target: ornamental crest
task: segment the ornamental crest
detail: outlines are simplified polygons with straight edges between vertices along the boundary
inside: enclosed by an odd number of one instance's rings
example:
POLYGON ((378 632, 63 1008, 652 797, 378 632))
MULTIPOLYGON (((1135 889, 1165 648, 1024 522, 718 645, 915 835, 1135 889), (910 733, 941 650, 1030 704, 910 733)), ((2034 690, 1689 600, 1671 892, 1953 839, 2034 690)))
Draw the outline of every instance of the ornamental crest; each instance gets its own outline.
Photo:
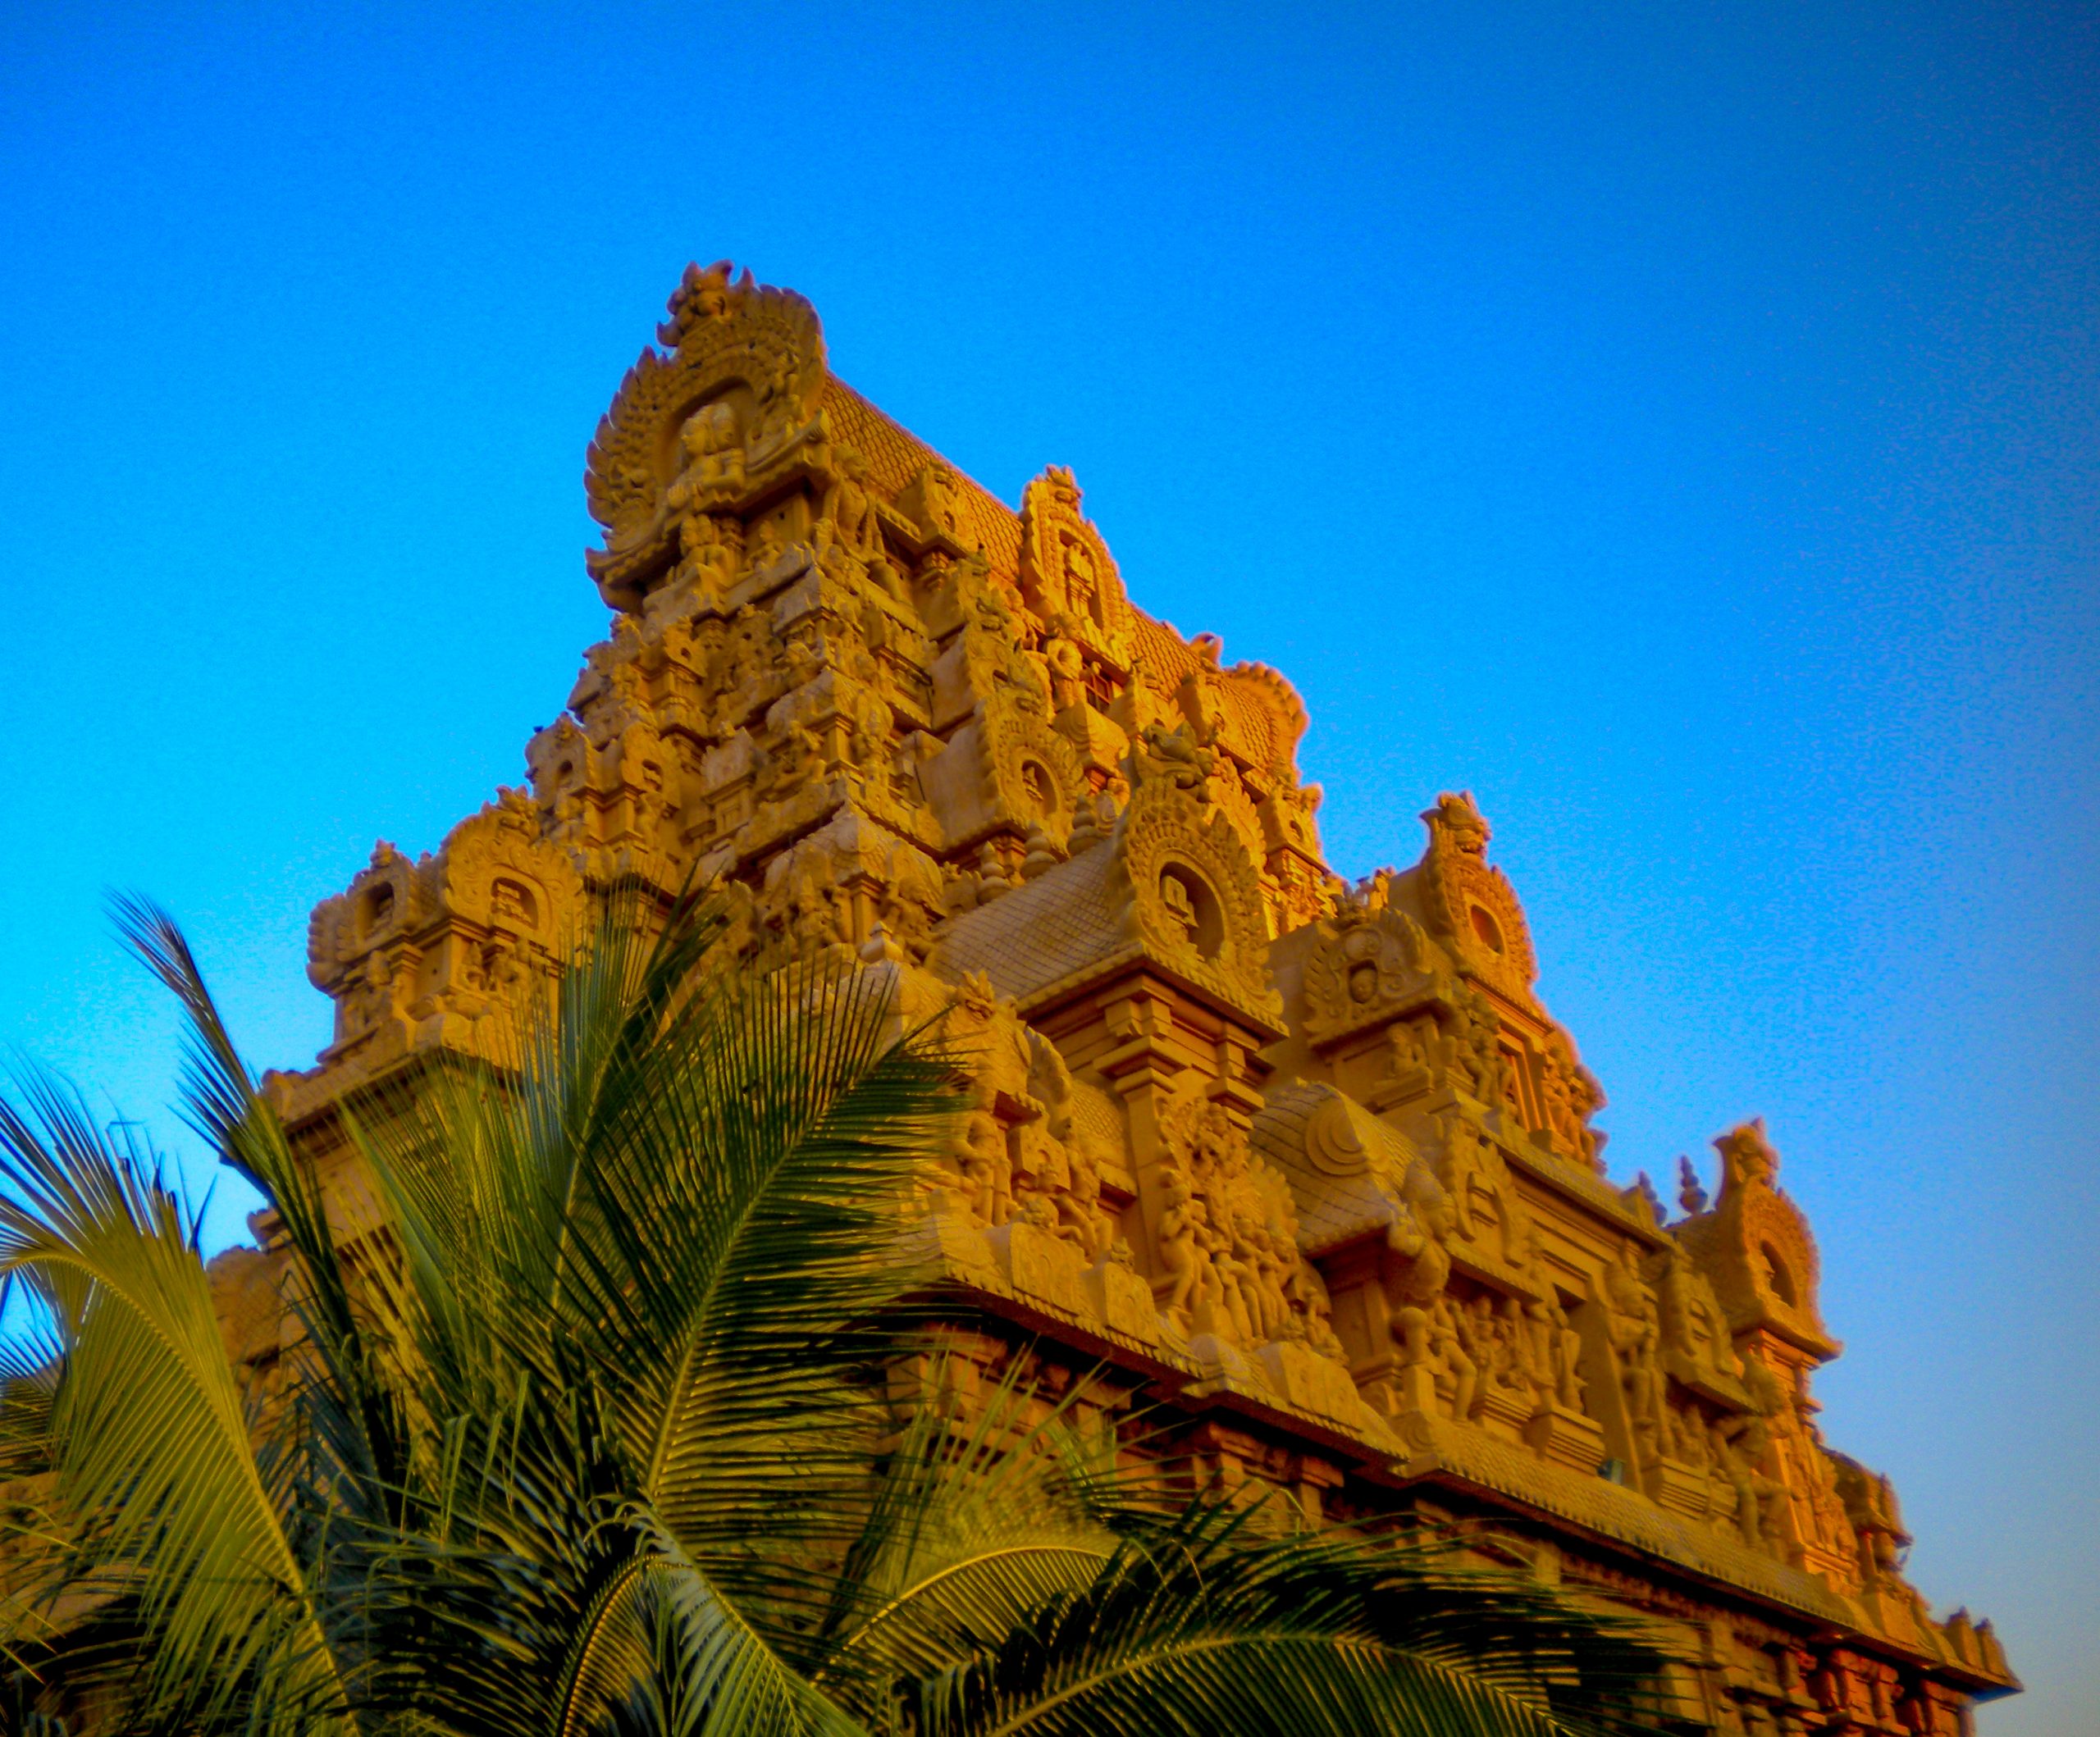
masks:
POLYGON ((1257 870, 1224 811, 1203 801, 1203 750, 1188 761, 1172 757, 1171 750, 1191 748, 1185 733, 1159 737, 1169 755, 1134 754, 1130 762, 1134 791, 1117 826, 1121 859, 1131 887, 1134 919, 1147 949, 1191 982, 1280 1032, 1284 1024, 1281 998, 1271 986, 1267 955, 1269 937, 1257 870))
POLYGON ((1723 1134, 1714 1142, 1723 1160, 1723 1183, 1713 1210, 1690 1217, 1675 1233, 1709 1274, 1732 1329, 1764 1325, 1819 1357, 1834 1355, 1837 1347, 1824 1329, 1818 1303, 1819 1260, 1803 1215, 1791 1198, 1776 1186, 1778 1157, 1757 1119, 1723 1134))
POLYGON ((1387 1021, 1419 1002, 1433 982, 1434 964, 1429 937, 1414 918, 1384 903, 1382 883, 1376 883, 1363 895, 1345 899, 1330 924, 1331 933, 1308 958, 1304 972, 1304 1022, 1308 1036, 1317 1046, 1387 1021))
POLYGON ((713 533, 701 527, 708 508, 741 497, 751 480, 783 456, 816 416, 826 374, 821 328, 811 304, 794 292, 755 284, 748 271, 733 281, 726 260, 705 270, 689 265, 657 335, 668 351, 646 348, 628 372, 589 448, 585 480, 589 510, 605 531, 605 548, 586 558, 609 604, 632 606, 682 546, 690 559, 713 533))
POLYGON ((1061 617, 1069 618, 1068 631, 1121 667, 1128 664, 1131 626, 1130 612, 1120 572, 1098 530, 1080 513, 1081 493, 1068 469, 1053 465, 1029 484, 1023 495, 1020 581, 1024 598, 1034 613, 1046 622, 1061 617))
POLYGON ((1430 830, 1430 844, 1424 859, 1425 907, 1431 932, 1451 946, 1463 966, 1525 1004, 1530 1003, 1537 966, 1522 910, 1506 877, 1486 860, 1491 829, 1468 792, 1445 793, 1422 817, 1430 830))
POLYGON ((981 704, 979 716, 988 797, 996 813, 1015 818, 1029 828, 1039 827, 1061 847, 1069 838, 1074 819, 1086 794, 1086 782, 1079 758, 1068 741, 1048 726, 1039 709, 1020 703, 1011 686, 998 689, 981 704))
POLYGON ((377 842, 368 866, 355 877, 348 890, 318 904, 311 914, 308 932, 308 981, 333 996, 346 979, 345 969, 376 948, 399 941, 427 922, 431 911, 426 873, 389 841, 377 842))
POLYGON ((582 882, 564 853, 542 841, 526 805, 507 791, 504 799, 456 827, 437 856, 437 883, 445 910, 478 929, 532 942, 550 954, 558 954, 574 940, 582 914, 582 882))

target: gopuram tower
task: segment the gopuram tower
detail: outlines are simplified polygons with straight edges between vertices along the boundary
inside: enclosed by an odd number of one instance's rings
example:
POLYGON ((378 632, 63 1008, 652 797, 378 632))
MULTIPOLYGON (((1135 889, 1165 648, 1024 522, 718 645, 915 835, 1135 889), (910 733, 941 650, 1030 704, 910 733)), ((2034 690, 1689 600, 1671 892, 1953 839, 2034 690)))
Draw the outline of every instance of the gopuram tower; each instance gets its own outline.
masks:
POLYGON ((1063 1392, 1079 1372, 1105 1366, 1102 1405, 1145 1404, 1157 1443, 1203 1479, 1273 1485, 1326 1523, 1408 1509, 1473 1523, 1486 1549, 1537 1575, 1643 1615, 1669 1645, 1673 1711, 1687 1731, 1957 1737, 1974 1699, 2013 1686, 1989 1625, 1933 1618, 1899 1570, 1906 1534, 1888 1480, 1824 1446, 1810 1379, 1839 1349, 1818 1314, 1816 1250, 1759 1123, 1723 1134, 1713 1200, 1687 1165, 1679 1218, 1606 1177, 1591 1119, 1604 1095, 1536 992, 1532 938, 1469 796, 1437 797, 1418 862, 1348 886, 1326 866, 1295 752, 1308 713, 1287 680, 1137 609, 1070 472, 1047 469, 1010 509, 833 376, 811 305, 724 266, 689 270, 591 444, 585 486, 605 540, 587 564, 614 617, 556 719, 527 745, 528 776, 416 859, 387 846, 312 919, 309 976, 336 1002, 335 1035, 313 1070, 267 1080, 298 1148, 349 1199, 358 1192, 339 1110, 381 1084, 409 1083, 446 1052, 503 1063, 517 1015, 605 899, 722 887, 752 963, 815 953, 888 974, 908 1014, 932 1016, 975 1061, 971 1105, 929 1215, 972 1365, 1063 1392))

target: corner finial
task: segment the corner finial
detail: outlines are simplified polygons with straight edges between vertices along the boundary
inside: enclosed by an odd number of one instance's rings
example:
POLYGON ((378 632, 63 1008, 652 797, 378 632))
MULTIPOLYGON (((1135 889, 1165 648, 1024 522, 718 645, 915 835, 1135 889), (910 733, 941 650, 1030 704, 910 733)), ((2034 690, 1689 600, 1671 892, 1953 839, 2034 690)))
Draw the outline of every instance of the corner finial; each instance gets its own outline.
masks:
POLYGON ((1705 1210, 1709 1199, 1696 1168, 1688 1156, 1681 1155, 1678 1160, 1680 1187, 1678 1198, 1680 1206, 1689 1215, 1696 1215, 1705 1210))

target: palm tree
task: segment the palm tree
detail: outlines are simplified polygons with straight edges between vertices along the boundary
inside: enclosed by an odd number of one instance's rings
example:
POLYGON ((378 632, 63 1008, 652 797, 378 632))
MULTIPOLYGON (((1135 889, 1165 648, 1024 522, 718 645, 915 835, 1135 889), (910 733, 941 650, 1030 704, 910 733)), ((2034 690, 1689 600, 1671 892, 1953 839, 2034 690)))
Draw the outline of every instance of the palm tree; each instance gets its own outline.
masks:
POLYGON ((349 1128, 374 1200, 354 1227, 300 1161, 235 1050, 180 930, 154 906, 120 900, 119 926, 188 1013, 185 1115, 267 1201, 290 1325, 274 1369, 244 1383, 223 1340, 192 1214, 169 1184, 99 1134, 77 1096, 34 1074, 0 1110, 0 1275, 30 1306, 0 1366, 0 1474, 13 1493, 0 1634, 14 1662, 12 1728, 188 1732, 882 1734, 1391 1732, 1550 1734, 1628 1726, 1650 1655, 1629 1632, 1521 1583, 1466 1568, 1444 1540, 1303 1526, 1284 1505, 1175 1491, 1163 1466, 1009 1380, 968 1401, 938 1351, 938 1286, 912 1251, 926 1162, 955 1110, 954 1065, 931 1033, 897 1033, 878 976, 789 969, 756 981, 716 963, 712 919, 688 905, 660 923, 610 920, 565 975, 507 1069, 454 1068, 362 1108, 349 1128))

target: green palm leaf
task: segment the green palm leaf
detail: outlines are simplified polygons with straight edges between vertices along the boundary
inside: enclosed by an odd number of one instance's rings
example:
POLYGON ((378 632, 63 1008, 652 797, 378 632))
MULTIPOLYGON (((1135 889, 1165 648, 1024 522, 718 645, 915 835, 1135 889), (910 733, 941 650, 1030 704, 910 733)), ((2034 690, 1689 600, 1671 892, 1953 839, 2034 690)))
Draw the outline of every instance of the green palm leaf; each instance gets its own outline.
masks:
POLYGON ((29 1287, 48 1311, 64 1356, 47 1414, 55 1501, 71 1532, 70 1577, 78 1585, 135 1597, 155 1639, 154 1662, 144 1685, 150 1696, 192 1692, 209 1706, 219 1688, 265 1675, 276 1703, 316 1730, 339 1723, 346 1706, 340 1664, 317 1624, 304 1564, 285 1524, 285 1491, 269 1479, 250 1435, 253 1420, 227 1358, 191 1222, 174 1196, 104 1142, 80 1100, 49 1079, 32 1074, 17 1085, 26 1107, 0 1100, 0 1166, 11 1192, 0 1197, 0 1273, 29 1287))

